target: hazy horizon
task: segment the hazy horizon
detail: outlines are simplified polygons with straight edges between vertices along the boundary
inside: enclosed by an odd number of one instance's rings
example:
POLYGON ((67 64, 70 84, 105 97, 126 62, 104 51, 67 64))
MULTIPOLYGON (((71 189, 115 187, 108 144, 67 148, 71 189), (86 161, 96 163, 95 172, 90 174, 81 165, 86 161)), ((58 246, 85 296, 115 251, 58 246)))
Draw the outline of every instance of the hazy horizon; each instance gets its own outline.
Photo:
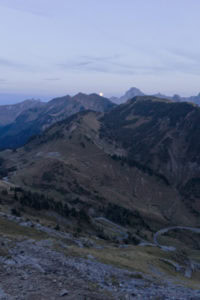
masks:
POLYGON ((199 14, 200 4, 199 0, 177 0, 173 1, 165 0, 125 0, 96 1, 88 0, 59 1, 51 0, 0 0, 1 36, 0 73, 0 104, 12 103, 22 101, 28 98, 39 98, 43 100, 48 100, 54 97, 69 94, 73 95, 81 91, 85 93, 103 92, 105 97, 120 96, 131 87, 135 86, 147 94, 162 93, 170 96, 177 93, 183 96, 197 95, 200 91, 199 80, 200 68, 200 45, 197 30, 200 26, 199 14))
MULTIPOLYGON (((16 104, 24 101, 33 99, 35 100, 39 100, 43 102, 47 102, 55 98, 65 96, 67 95, 74 96, 79 93, 83 91, 77 91, 77 92, 73 94, 67 93, 68 92, 61 94, 63 93, 52 95, 42 95, 42 96, 37 94, 33 95, 25 94, 0 94, 0 105, 5 105, 16 104)), ((145 95, 154 95, 159 93, 165 96, 169 96, 171 97, 175 95, 176 94, 163 94, 162 92, 158 91, 154 93, 145 93, 145 95)), ((121 94, 116 95, 116 94, 109 97, 108 96, 103 94, 104 97, 108 98, 117 97, 117 98, 123 96, 131 87, 129 89, 125 91, 121 94)), ((85 94, 91 94, 93 93, 100 94, 95 91, 91 91, 91 92, 85 94)), ((182 97, 186 96, 178 93, 177 93, 175 93, 182 97)), ((193 95, 189 95, 189 97, 192 96, 197 96, 197 94, 193 95)), ((142 92, 145 92, 141 89, 138 89, 142 92)))

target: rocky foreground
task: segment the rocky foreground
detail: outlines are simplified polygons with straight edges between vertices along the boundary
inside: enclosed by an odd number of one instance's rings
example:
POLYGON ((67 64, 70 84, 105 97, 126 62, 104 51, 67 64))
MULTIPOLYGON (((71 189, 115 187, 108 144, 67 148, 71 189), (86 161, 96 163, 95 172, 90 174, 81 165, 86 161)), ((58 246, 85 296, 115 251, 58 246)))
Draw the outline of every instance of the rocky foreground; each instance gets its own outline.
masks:
MULTIPOLYGON (((159 274, 159 270, 151 266, 155 276, 146 275, 142 273, 114 267, 110 264, 105 264, 100 262, 92 255, 82 256, 84 257, 73 255, 70 251, 72 245, 76 245, 83 253, 85 248, 97 248, 101 251, 105 251, 105 246, 100 246, 85 238, 77 238, 70 234, 65 233, 23 220, 22 218, 11 216, 1 214, 0 219, 9 222, 13 222, 13 226, 17 224, 17 230, 25 229, 25 235, 20 234, 14 237, 9 234, 0 237, 0 300, 10 300, 14 299, 27 300, 31 300, 77 299, 171 299, 200 299, 200 290, 187 288, 180 285, 175 285, 170 278, 163 279, 163 274, 159 274), (30 229, 30 238, 26 237, 30 229)), ((5 222, 0 224, 5 227, 5 222)))

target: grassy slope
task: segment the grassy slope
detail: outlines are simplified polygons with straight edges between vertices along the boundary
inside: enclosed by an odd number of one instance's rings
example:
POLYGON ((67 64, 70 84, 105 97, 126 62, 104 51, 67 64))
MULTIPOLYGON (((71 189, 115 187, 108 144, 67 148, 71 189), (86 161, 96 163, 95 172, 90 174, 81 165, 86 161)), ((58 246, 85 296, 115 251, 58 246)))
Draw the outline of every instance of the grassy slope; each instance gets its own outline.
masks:
MULTIPOLYGON (((45 193, 50 196, 63 201, 69 201, 78 198, 83 202, 87 203, 94 208, 100 206, 105 205, 109 202, 125 207, 133 211, 136 210, 140 211, 153 229, 160 227, 168 223, 193 225, 197 220, 182 202, 176 190, 157 177, 149 175, 136 167, 132 167, 120 161, 113 160, 106 152, 111 149, 111 146, 104 143, 99 137, 99 132, 100 124, 95 113, 83 113, 81 117, 78 116, 72 117, 72 121, 67 120, 55 125, 51 128, 42 136, 35 139, 26 146, 11 155, 12 159, 9 166, 17 165, 18 171, 11 174, 11 181, 26 188, 45 193)), ((4 152, 4 157, 10 157, 10 152, 4 152)), ((115 149, 111 151, 116 151, 119 149, 115 149)))

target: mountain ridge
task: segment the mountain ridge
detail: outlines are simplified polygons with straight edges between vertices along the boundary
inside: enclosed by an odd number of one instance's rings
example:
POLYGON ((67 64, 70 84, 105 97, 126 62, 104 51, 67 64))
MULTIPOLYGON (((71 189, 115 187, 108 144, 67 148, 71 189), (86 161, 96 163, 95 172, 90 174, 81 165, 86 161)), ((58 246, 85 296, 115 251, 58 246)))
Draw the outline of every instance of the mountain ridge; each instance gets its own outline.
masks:
POLYGON ((9 124, 15 121, 18 116, 25 111, 29 109, 38 107, 42 107, 44 103, 39 100, 32 99, 28 99, 16 104, 5 105, 1 105, 0 108, 0 126, 4 126, 9 124))
POLYGON ((151 96, 160 98, 167 99, 177 102, 191 102, 200 105, 200 93, 199 93, 195 96, 183 97, 179 96, 181 95, 175 94, 172 96, 167 96, 161 93, 158 93, 151 95, 143 93, 141 90, 135 87, 133 87, 126 91, 124 95, 118 98, 119 97, 111 97, 110 100, 117 104, 121 104, 124 103, 130 99, 131 99, 137 96, 151 96))
POLYGON ((200 160, 200 144, 197 140, 200 130, 196 125, 200 117, 200 108, 189 103, 178 103, 154 97, 145 96, 133 98, 126 103, 120 105, 105 113, 90 111, 82 111, 52 125, 40 135, 33 138, 24 147, 9 155, 12 159, 8 164, 7 168, 12 170, 14 161, 18 161, 18 172, 9 175, 12 181, 27 188, 31 186, 34 190, 47 191, 57 198, 65 199, 65 194, 74 199, 79 198, 79 207, 89 205, 95 214, 101 212, 106 214, 108 204, 121 206, 131 212, 137 211, 147 227, 158 228, 162 225, 199 225, 200 160), (195 127, 195 132, 191 135, 195 127))
MULTIPOLYGON (((24 110, 20 113, 16 115, 15 119, 10 123, 0 127, 0 149, 21 147, 21 146, 28 141, 29 138, 36 134, 38 134, 52 124, 68 117, 71 115, 83 110, 91 110, 103 112, 110 109, 115 106, 109 99, 100 96, 96 94, 92 94, 88 95, 80 93, 72 97, 68 95, 66 96, 55 98, 48 102, 42 104, 38 106, 34 106, 24 110)), ((1 106, 0 108, 0 114, 1 112, 1 106)), ((18 106, 21 104, 17 104, 18 106)))

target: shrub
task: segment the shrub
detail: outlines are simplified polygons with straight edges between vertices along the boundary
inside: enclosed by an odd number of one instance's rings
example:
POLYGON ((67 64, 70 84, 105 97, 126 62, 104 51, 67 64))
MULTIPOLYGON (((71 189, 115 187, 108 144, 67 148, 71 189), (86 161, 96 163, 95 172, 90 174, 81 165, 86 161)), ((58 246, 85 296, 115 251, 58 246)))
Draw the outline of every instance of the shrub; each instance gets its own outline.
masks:
POLYGON ((21 214, 16 208, 12 208, 11 210, 11 214, 17 216, 17 217, 21 217, 21 214))

